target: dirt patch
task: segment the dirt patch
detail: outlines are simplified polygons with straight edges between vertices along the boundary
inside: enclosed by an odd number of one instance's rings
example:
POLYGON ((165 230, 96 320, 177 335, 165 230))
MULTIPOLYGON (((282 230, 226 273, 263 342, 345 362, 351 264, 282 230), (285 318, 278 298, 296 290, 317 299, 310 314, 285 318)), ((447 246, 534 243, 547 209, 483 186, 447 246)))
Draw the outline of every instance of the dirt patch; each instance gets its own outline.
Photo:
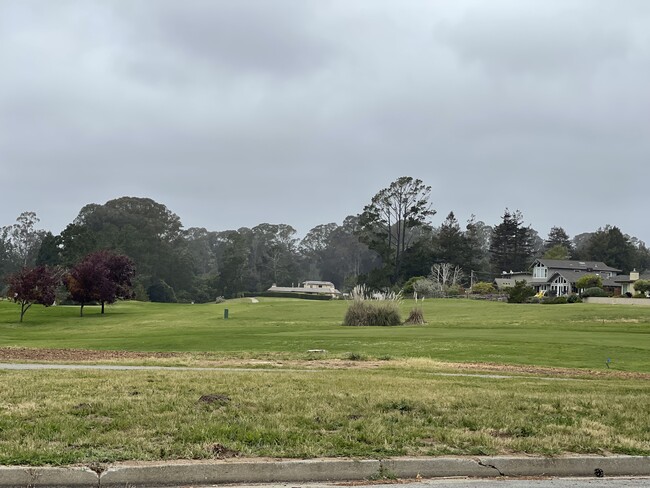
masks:
POLYGON ((522 365, 511 365, 495 363, 455 363, 437 362, 436 364, 441 367, 459 370, 473 371, 474 372, 478 371, 488 373, 510 373, 540 375, 554 377, 615 377, 645 379, 650 379, 650 373, 617 371, 613 370, 595 370, 564 368, 534 366, 522 365))
POLYGON ((143 352, 96 350, 70 349, 49 349, 14 347, 2 347, 0 350, 0 361, 28 361, 61 362, 98 361, 127 360, 135 359, 139 360, 181 357, 178 353, 156 352, 143 352))
POLYGON ((152 361, 161 365, 179 364, 196 367, 265 367, 317 369, 346 369, 355 368, 359 369, 376 368, 386 365, 386 361, 357 361, 334 359, 310 360, 274 360, 234 358, 216 359, 207 353, 151 352, 99 350, 71 349, 48 349, 17 347, 0 347, 0 362, 87 363, 91 364, 100 363, 142 363, 152 361))
POLYGON ((428 369, 439 371, 441 370, 468 373, 505 374, 504 373, 562 377, 617 378, 650 379, 650 373, 609 370, 593 370, 549 367, 529 365, 513 365, 494 363, 457 363, 415 359, 399 359, 391 361, 372 360, 356 361, 341 359, 319 359, 301 360, 285 359, 215 358, 206 353, 152 352, 70 349, 46 349, 19 347, 0 347, 0 362, 85 363, 91 364, 112 363, 133 363, 138 364, 151 362, 160 365, 180 365, 198 367, 225 367, 244 368, 257 367, 342 370, 349 369, 375 369, 389 367, 398 367, 410 368, 416 363, 419 370, 423 365, 428 369))

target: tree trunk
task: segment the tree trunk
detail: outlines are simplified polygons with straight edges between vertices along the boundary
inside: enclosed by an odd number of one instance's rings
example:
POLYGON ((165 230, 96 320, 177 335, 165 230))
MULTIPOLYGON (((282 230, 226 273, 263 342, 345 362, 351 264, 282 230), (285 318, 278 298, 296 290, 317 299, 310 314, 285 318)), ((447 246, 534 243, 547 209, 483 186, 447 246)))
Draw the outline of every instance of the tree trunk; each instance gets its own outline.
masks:
POLYGON ((101 303, 101 314, 104 314, 105 309, 104 305, 105 307, 105 303, 103 300, 101 303))
POLYGON ((80 317, 83 317, 83 312, 84 304, 82 303, 80 307, 80 317))

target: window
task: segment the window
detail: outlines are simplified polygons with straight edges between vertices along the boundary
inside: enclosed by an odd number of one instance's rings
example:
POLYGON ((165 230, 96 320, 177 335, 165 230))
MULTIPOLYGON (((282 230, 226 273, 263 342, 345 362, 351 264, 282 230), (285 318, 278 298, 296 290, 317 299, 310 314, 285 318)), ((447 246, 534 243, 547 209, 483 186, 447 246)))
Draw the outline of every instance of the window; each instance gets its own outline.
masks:
POLYGON ((544 265, 540 263, 536 263, 533 270, 533 278, 543 279, 548 277, 548 269, 544 265))

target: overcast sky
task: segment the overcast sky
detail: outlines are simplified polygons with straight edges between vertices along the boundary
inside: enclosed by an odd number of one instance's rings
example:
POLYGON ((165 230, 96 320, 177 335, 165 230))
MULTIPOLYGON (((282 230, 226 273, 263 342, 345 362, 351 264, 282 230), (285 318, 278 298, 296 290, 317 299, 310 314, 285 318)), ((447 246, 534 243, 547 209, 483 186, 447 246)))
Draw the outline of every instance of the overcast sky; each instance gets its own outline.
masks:
POLYGON ((609 224, 650 243, 648 208, 650 165, 650 2, 646 0, 489 0, 246 1, 190 0, 54 1, 0 0, 0 225, 10 225, 23 210, 37 211, 40 227, 58 233, 75 218, 82 206, 124 196, 152 197, 180 216, 184 226, 223 230, 267 222, 291 224, 302 234, 312 227, 359 213, 372 196, 401 175, 419 178, 432 187, 435 226, 453 209, 462 224, 471 214, 491 225, 499 222, 505 207, 522 210, 525 220, 545 238, 551 226, 563 226, 571 236, 609 224))

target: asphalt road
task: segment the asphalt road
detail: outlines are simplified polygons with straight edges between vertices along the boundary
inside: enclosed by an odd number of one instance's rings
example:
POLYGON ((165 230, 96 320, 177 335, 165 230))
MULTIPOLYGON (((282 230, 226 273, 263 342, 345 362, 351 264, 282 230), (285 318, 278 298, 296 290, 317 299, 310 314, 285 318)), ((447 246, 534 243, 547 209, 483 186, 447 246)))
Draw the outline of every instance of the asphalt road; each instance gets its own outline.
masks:
POLYGON ((625 488, 650 488, 650 478, 644 477, 642 478, 580 478, 530 479, 439 479, 423 480, 417 482, 378 484, 352 482, 348 483, 293 483, 250 485, 230 485, 230 488, 326 488, 347 487, 390 488, 625 488))

